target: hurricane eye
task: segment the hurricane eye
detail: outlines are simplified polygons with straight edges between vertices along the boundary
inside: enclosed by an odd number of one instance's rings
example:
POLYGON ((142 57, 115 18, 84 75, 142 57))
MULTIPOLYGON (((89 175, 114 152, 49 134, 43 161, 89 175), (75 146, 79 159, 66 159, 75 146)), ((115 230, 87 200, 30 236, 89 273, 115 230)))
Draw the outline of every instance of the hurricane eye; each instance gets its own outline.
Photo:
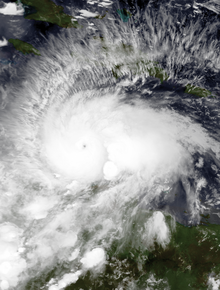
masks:
POLYGON ((82 150, 87 149, 88 145, 85 141, 86 140, 82 140, 80 141, 75 144, 77 149, 80 150, 82 150))

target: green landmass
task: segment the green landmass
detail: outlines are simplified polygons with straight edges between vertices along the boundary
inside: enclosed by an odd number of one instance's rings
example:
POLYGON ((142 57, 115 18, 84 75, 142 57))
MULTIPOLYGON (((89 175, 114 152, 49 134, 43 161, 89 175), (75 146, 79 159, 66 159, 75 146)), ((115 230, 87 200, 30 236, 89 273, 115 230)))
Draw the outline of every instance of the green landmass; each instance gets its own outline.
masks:
POLYGON ((56 5, 52 0, 20 0, 22 4, 32 7, 38 12, 35 13, 26 15, 25 18, 27 19, 31 19, 41 21, 49 22, 57 25, 64 28, 78 27, 78 23, 72 16, 68 15, 63 12, 64 8, 61 6, 56 5))
POLYGON ((169 78, 169 77, 165 71, 161 68, 157 67, 153 67, 148 69, 149 75, 154 77, 159 78, 161 83, 169 78))
MULTIPOLYGON (((18 0, 24 5, 30 8, 33 13, 29 13, 24 17, 27 19, 31 19, 48 22, 55 24, 61 27, 67 28, 74 27, 79 27, 78 22, 71 16, 64 13, 63 10, 64 8, 55 4, 52 0, 18 0)), ((141 60, 140 62, 134 63, 121 63, 117 64, 112 68, 112 72, 113 76, 117 79, 123 75, 122 70, 128 68, 129 68, 132 73, 137 74, 144 73, 143 67, 148 72, 150 76, 160 79, 161 83, 169 78, 168 74, 161 68, 157 66, 153 66, 152 64, 157 62, 145 61, 141 60)), ((39 51, 37 50, 31 45, 17 39, 12 39, 8 40, 13 44, 15 48, 25 54, 28 53, 33 53, 37 55, 40 55, 39 51)), ((193 95, 200 97, 214 97, 211 92, 203 88, 197 87, 190 84, 187 84, 184 92, 193 95)), ((124 9, 117 9, 117 12, 120 16, 123 22, 127 22, 132 15, 130 12, 123 8, 124 9)), ((127 45, 122 43, 122 47, 118 47, 119 51, 121 50, 127 54, 132 53, 133 49, 132 45, 127 45)), ((103 19, 106 15, 105 13, 103 16, 99 15, 94 18, 103 19)), ((94 39, 99 39, 104 43, 104 37, 94 37, 94 39)), ((107 46, 103 45, 103 50, 108 51, 109 49, 107 46)))
MULTIPOLYGON (((149 75, 153 77, 158 78, 162 85, 163 81, 165 81, 169 79, 169 77, 167 73, 161 68, 157 66, 155 66, 156 62, 140 60, 139 62, 133 63, 132 62, 125 64, 127 63, 121 63, 116 65, 112 68, 112 72, 113 76, 117 79, 122 76, 123 76, 123 68, 127 67, 131 67, 132 69, 131 70, 134 75, 138 75, 147 71, 148 71, 149 75)), ((209 90, 191 85, 192 84, 188 84, 185 88, 184 94, 185 93, 192 94, 192 95, 200 97, 215 97, 209 90)), ((125 53, 131 52, 133 48, 127 47, 125 48, 124 49, 125 53)), ((103 46, 103 49, 107 50, 107 47, 103 46)))
POLYGON ((189 83, 186 87, 184 92, 190 94, 195 95, 201 97, 205 97, 212 96, 212 93, 209 91, 203 88, 197 87, 190 84, 189 83))
MULTIPOLYGON (((115 241, 113 247, 109 253, 110 259, 115 258, 120 261, 127 260, 127 266, 132 272, 139 289, 146 289, 148 285, 147 279, 153 274, 156 278, 156 280, 167 281, 171 290, 188 290, 193 289, 197 290, 208 289, 207 283, 210 273, 215 273, 217 276, 220 272, 220 225, 210 225, 206 226, 201 225, 192 227, 186 227, 180 224, 176 223, 176 230, 172 232, 170 242, 166 248, 154 243, 153 249, 147 249, 143 240, 138 233, 142 231, 141 226, 133 222, 132 230, 126 240, 121 240, 115 241), (140 278, 140 267, 142 274, 140 278)), ((163 282, 161 286, 153 289, 165 289, 163 282)), ((166 217, 169 224, 171 217, 166 217)), ((121 278, 125 279, 126 275, 122 274, 121 278)), ((122 268, 122 273, 128 271, 122 268)))
MULTIPOLYGON (((99 275, 95 276, 89 271, 83 276, 81 276, 77 282, 64 289, 71 290, 89 289, 92 284, 95 289, 103 290, 110 289, 138 289, 142 290, 147 289, 165 290, 163 289, 178 290, 208 290, 207 284, 210 273, 214 273, 219 274, 220 268, 220 225, 185 227, 176 222, 176 229, 172 234, 170 244, 164 249, 155 242, 153 249, 147 249, 145 242, 139 235, 141 229, 140 225, 133 223, 130 229, 133 229, 126 238, 115 240, 111 248, 108 252, 108 262, 103 273, 99 275), (157 282, 149 288, 150 284, 149 279, 153 275, 157 282), (133 281, 133 287, 128 283, 133 281)), ((90 238, 87 232, 86 241, 90 238)))
POLYGON ((176 231, 172 235, 171 241, 168 247, 164 250, 161 246, 155 245, 155 249, 149 255, 145 266, 147 271, 153 271, 156 275, 158 279, 163 279, 167 278, 172 290, 199 289, 197 290, 207 289, 207 283, 209 274, 212 272, 219 274, 220 268, 220 225, 210 225, 206 227, 202 226, 190 227, 185 227, 177 223, 176 226, 176 231))
MULTIPOLYGON (((107 252, 107 262, 102 272, 95 274, 89 271, 79 277, 78 281, 66 287, 65 290, 96 289, 101 290, 124 289, 138 289, 142 290, 149 289, 162 290, 166 289, 175 290, 205 290, 209 289, 207 284, 210 273, 218 275, 220 272, 220 226, 212 224, 205 226, 202 225, 190 227, 186 227, 174 221, 170 215, 164 217, 171 231, 170 241, 167 246, 163 248, 155 242, 150 247, 147 243, 148 237, 144 235, 145 229, 144 223, 152 215, 148 212, 140 210, 134 217, 129 216, 125 221, 126 235, 121 238, 115 238, 107 252), (153 276, 158 283, 150 283, 149 278, 153 276)), ((59 264, 53 268, 43 273, 29 282, 25 290, 38 289, 42 287, 51 279, 64 274, 66 270, 65 265, 59 264)), ((86 244, 93 239, 99 230, 103 230, 102 225, 97 225, 96 230, 92 229, 84 229, 79 235, 79 240, 86 244)), ((114 231, 111 236, 106 237, 106 242, 114 236, 114 231)), ((100 239, 100 246, 102 245, 104 241, 100 239)), ((99 239, 96 244, 99 245, 99 239)), ((98 190, 95 186, 93 189, 98 190)), ((128 213, 132 209, 128 209, 128 213)), ((208 216, 203 217, 208 218, 208 216)))
POLYGON ((102 19, 106 16, 106 12, 103 16, 99 15, 95 16, 94 18, 98 19, 102 19))
POLYGON ((137 62, 135 62, 123 63, 115 65, 112 69, 112 73, 115 78, 117 79, 123 75, 123 69, 129 69, 132 73, 134 75, 138 75, 144 73, 148 72, 150 76, 160 79, 160 81, 161 83, 169 78, 169 77, 165 71, 161 68, 157 66, 154 65, 154 62, 150 61, 147 61, 141 60, 137 62))
POLYGON ((17 50, 23 53, 23 54, 27 54, 32 53, 39 56, 40 54, 41 53, 30 44, 25 42, 18 39, 9 39, 8 42, 12 43, 16 50, 17 50))
MULTIPOLYGON (((148 72, 150 76, 160 79, 161 85, 165 81, 169 79, 169 75, 165 71, 163 68, 159 67, 159 63, 154 61, 146 61, 146 59, 140 59, 134 62, 129 58, 135 50, 132 45, 122 43, 119 45, 114 47, 110 47, 105 43, 105 39, 102 37, 94 37, 94 39, 100 40, 102 44, 103 51, 107 54, 111 51, 111 53, 120 54, 124 56, 128 56, 128 62, 118 63, 113 66, 111 70, 112 70, 113 77, 117 79, 123 76, 124 73, 129 70, 131 71, 133 75, 140 75, 144 73, 148 72)), ((187 84, 184 92, 198 97, 214 97, 210 91, 206 89, 194 86, 190 84, 187 84)))

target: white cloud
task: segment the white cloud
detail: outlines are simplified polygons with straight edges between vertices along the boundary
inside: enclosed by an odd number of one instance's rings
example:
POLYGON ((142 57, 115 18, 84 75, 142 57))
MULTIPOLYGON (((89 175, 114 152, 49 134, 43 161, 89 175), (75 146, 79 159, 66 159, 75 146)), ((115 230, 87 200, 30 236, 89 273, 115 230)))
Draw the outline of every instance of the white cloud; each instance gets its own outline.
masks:
POLYGON ((8 41, 3 37, 3 40, 0 40, 0 47, 7 46, 8 45, 8 41))
POLYGON ((106 257, 105 256, 105 251, 101 248, 96 248, 91 251, 86 253, 82 259, 80 260, 83 265, 86 269, 89 269, 95 267, 99 265, 99 266, 104 264, 105 262, 106 257))
POLYGON ((170 237, 170 232, 168 227, 167 227, 163 213, 159 211, 155 211, 157 212, 154 212, 151 218, 149 218, 149 219, 145 225, 146 233, 145 231, 145 236, 146 242, 149 246, 153 246, 155 240, 155 242, 156 242, 163 247, 164 247, 169 243, 170 237))
POLYGON ((0 285, 2 290, 8 289, 10 287, 16 285, 18 281, 18 277, 21 273, 26 267, 26 261, 22 258, 20 256, 18 252, 20 244, 21 244, 20 237, 23 231, 15 225, 11 223, 4 223, 0 225, 0 254, 1 252, 0 261, 0 281, 1 281, 0 285))
POLYGON ((56 203, 57 202, 56 199, 46 197, 38 196, 27 205, 23 208, 20 210, 21 214, 25 214, 30 217, 37 220, 40 219, 44 218, 47 216, 48 212, 56 203))
POLYGON ((94 13, 83 9, 79 11, 83 17, 89 17, 87 18, 91 17, 95 17, 98 16, 98 13, 94 13))
POLYGON ((208 283, 209 287, 208 289, 216 290, 220 289, 220 279, 215 278, 213 277, 209 277, 208 283))
POLYGON ((0 9, 0 13, 6 15, 21 15, 21 17, 24 13, 24 9, 22 5, 22 4, 18 3, 20 4, 12 3, 8 3, 4 5, 6 6, 0 9))

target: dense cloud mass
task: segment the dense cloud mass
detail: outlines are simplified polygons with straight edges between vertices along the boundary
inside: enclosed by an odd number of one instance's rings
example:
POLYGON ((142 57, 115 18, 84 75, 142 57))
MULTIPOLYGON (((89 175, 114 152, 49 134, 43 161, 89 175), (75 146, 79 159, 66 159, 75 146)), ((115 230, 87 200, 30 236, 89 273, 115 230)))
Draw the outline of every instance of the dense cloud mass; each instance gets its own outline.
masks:
POLYGON ((45 124, 45 136, 43 140, 45 147, 45 154, 49 161, 59 172, 77 180, 82 180, 90 182, 101 180, 103 177, 108 180, 115 177, 119 177, 123 172, 139 174, 144 179, 151 176, 155 171, 163 170, 163 174, 172 171, 176 171, 182 160, 189 158, 186 151, 178 142, 178 133, 180 124, 176 124, 177 116, 171 112, 167 111, 156 112, 148 107, 144 102, 136 101, 133 105, 127 104, 123 104, 123 95, 118 95, 114 94, 108 95, 102 95, 98 92, 84 92, 74 96, 72 100, 59 107, 59 112, 53 113, 49 115, 45 124))
MULTIPOLYGON (((25 289, 37 277, 56 268, 57 277, 48 276, 42 289, 57 290, 75 283, 89 271, 95 276, 107 267, 112 245, 120 240, 121 245, 114 248, 116 253, 130 245, 141 251, 141 249, 155 250, 155 243, 164 250, 170 242, 172 234, 175 230, 175 220, 186 225, 195 225, 199 223, 204 209, 199 196, 208 183, 207 178, 201 170, 209 159, 218 169, 220 163, 219 134, 214 133, 193 114, 194 106, 199 107, 199 99, 195 105, 187 95, 181 100, 178 92, 160 91, 161 80, 150 75, 150 69, 154 69, 155 62, 162 59, 167 61, 167 71, 172 79, 179 76, 181 86, 186 85, 186 78, 174 66, 193 62, 190 52, 195 51, 197 64, 192 69, 192 79, 196 68, 205 68, 207 55, 202 53, 208 48, 204 44, 196 55, 196 48, 202 39, 196 34, 193 45, 190 40, 195 34, 193 24, 187 24, 183 30, 187 33, 181 44, 178 40, 181 32, 174 28, 168 12, 160 10, 156 16, 146 11, 141 17, 142 21, 137 29, 134 21, 123 23, 117 13, 109 12, 105 19, 82 19, 83 28, 64 30, 57 36, 52 35, 40 49, 42 55, 29 57, 25 63, 11 68, 11 81, 1 89, 3 104, 1 110, 1 153, 0 172, 1 176, 0 217, 0 289, 25 289), (176 195, 182 192, 184 208, 176 210, 176 195), (162 23, 157 32, 152 24, 157 17, 162 23), (191 47, 191 51, 184 52, 184 43, 191 47), (187 216, 180 216, 187 209, 187 216), (169 33, 165 36, 164 26, 169 33), (187 113, 180 108, 189 109, 187 113)), ((216 70, 219 65, 219 58, 214 50, 215 43, 211 42, 209 49, 209 62, 215 62, 216 70)), ((207 106, 213 114, 219 99, 214 99, 207 106)), ((196 72, 195 81, 205 83, 203 73, 196 72)), ((93 17, 86 10, 81 10, 81 17, 93 17)), ((212 186, 213 192, 218 193, 216 176, 212 186)), ((138 263, 141 273, 144 262, 140 259, 138 263)), ((167 82, 167 86, 174 88, 176 84, 167 82)))

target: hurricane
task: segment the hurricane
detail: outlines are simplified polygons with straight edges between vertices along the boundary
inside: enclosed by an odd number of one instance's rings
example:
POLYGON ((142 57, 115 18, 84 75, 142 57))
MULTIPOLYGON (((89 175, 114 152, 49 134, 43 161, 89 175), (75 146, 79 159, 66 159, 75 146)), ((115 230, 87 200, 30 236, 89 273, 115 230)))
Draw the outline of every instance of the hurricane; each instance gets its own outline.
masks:
POLYGON ((51 33, 36 45, 41 55, 17 55, 13 63, 1 69, 0 154, 0 178, 1 182, 0 209, 0 288, 26 290, 41 289, 50 290, 67 289, 219 289, 220 281, 219 241, 220 207, 220 132, 219 71, 220 67, 219 46, 219 10, 202 5, 178 4, 150 1, 145 5, 106 1, 88 1, 80 8, 75 4, 69 4, 68 11, 77 21, 77 27, 60 29, 58 33, 51 33), (199 12, 210 8, 212 12, 208 19, 199 12))

